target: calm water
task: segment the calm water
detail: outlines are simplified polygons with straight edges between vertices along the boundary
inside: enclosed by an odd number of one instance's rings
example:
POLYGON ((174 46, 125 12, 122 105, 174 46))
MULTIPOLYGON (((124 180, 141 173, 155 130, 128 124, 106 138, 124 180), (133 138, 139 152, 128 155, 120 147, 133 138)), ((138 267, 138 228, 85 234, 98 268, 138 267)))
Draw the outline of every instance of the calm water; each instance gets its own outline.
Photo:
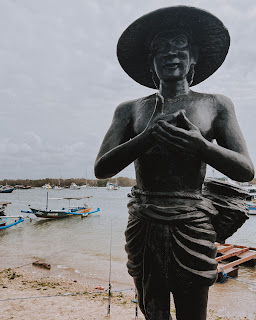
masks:
MULTIPOLYGON (((14 227, 4 230, 0 230, 0 244, 1 256, 0 267, 18 267, 23 265, 33 273, 36 268, 31 266, 32 262, 39 259, 51 264, 52 268, 50 272, 39 268, 39 272, 62 276, 66 274, 83 279, 90 277, 94 283, 97 278, 100 285, 109 279, 109 262, 111 235, 112 235, 112 281, 120 288, 128 288, 133 286, 132 279, 128 276, 126 268, 126 254, 124 250, 124 232, 126 227, 128 215, 126 206, 129 199, 127 195, 131 188, 122 188, 116 191, 109 191, 104 188, 97 189, 64 190, 49 190, 49 198, 90 195, 94 197, 88 204, 95 208, 100 207, 100 212, 86 218, 74 217, 58 220, 45 220, 33 219, 27 219, 22 223, 14 227)), ((10 194, 0 194, 0 201, 9 201, 13 203, 8 206, 7 215, 19 215, 21 210, 28 210, 28 204, 35 207, 45 208, 47 191, 43 189, 33 189, 29 190, 15 190, 10 194)), ((241 300, 241 292, 243 292, 243 299, 251 299, 253 293, 255 300, 256 284, 255 268, 240 267, 238 280, 250 282, 252 286, 234 281, 229 281, 224 285, 216 285, 217 289, 213 289, 213 295, 223 294, 227 296, 232 291, 232 302, 236 296, 241 300)), ((256 239, 255 235, 256 225, 256 216, 252 216, 234 236, 228 239, 226 243, 231 243, 256 247, 256 239)), ((69 204, 63 200, 49 200, 49 209, 59 209, 69 204)))
MULTIPOLYGON (((108 278, 111 235, 112 235, 112 265, 115 270, 115 263, 119 268, 125 265, 126 257, 124 250, 124 232, 127 221, 127 212, 126 205, 129 199, 127 195, 131 188, 122 188, 116 191, 109 191, 104 188, 97 189, 89 189, 71 190, 67 189, 57 190, 49 190, 49 198, 85 196, 89 195, 94 197, 87 202, 94 208, 100 207, 101 211, 93 215, 82 219, 80 216, 57 220, 41 220, 32 215, 33 220, 27 219, 22 223, 14 227, 5 230, 1 230, 0 237, 0 245, 2 256, 0 267, 14 267, 29 263, 38 259, 51 263, 53 273, 67 271, 79 274, 99 278, 108 278)), ((46 190, 38 188, 29 190, 15 190, 10 194, 0 194, 0 201, 10 201, 13 203, 7 207, 7 215, 15 215, 20 214, 20 210, 29 210, 28 204, 37 208, 45 208, 46 202, 46 190)), ((60 209, 69 203, 65 200, 49 200, 49 209, 60 209)), ((124 275, 113 274, 117 281, 124 275)), ((70 204, 76 205, 76 201, 70 204)), ((120 269, 124 270, 126 275, 125 267, 120 269)))

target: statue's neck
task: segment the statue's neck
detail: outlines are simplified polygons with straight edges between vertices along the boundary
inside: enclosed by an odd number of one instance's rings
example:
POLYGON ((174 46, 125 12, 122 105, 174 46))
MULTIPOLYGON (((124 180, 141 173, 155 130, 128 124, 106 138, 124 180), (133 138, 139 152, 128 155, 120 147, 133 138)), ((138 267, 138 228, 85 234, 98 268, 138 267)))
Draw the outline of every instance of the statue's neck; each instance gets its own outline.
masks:
POLYGON ((190 90, 188 83, 186 79, 181 79, 183 80, 172 82, 168 82, 160 81, 159 93, 166 99, 167 98, 172 98, 187 94, 191 91, 190 90))

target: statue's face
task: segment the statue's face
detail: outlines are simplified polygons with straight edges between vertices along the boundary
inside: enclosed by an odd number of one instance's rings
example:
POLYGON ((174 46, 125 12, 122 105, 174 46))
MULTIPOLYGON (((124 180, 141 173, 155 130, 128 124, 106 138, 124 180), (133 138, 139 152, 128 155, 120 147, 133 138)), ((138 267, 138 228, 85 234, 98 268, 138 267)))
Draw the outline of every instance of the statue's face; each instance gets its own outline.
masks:
POLYGON ((153 62, 155 71, 159 79, 165 81, 177 81, 185 78, 189 71, 191 65, 194 61, 190 44, 188 39, 185 34, 178 34, 174 35, 170 34, 165 34, 167 35, 161 36, 154 41, 154 55, 153 62))

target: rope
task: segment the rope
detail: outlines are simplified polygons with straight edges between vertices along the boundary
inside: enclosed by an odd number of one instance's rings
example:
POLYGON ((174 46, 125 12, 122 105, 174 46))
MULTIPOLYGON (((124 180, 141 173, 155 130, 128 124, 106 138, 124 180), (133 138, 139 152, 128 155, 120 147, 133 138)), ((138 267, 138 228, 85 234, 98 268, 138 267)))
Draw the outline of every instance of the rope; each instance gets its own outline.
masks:
POLYGON ((253 286, 256 286, 256 284, 247 282, 245 281, 239 280, 234 278, 227 275, 222 267, 221 266, 222 272, 221 270, 222 278, 218 281, 216 282, 221 283, 227 282, 226 281, 227 279, 231 279, 239 282, 253 286))

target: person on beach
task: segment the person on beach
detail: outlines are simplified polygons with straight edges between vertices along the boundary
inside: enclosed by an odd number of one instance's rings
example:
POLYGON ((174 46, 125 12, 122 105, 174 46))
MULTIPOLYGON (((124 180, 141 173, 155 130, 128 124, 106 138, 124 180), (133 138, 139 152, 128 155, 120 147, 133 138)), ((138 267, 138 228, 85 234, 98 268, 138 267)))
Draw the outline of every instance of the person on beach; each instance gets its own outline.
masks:
POLYGON ((126 249, 128 256, 127 269, 133 278, 138 292, 139 307, 147 320, 170 320, 170 291, 174 299, 177 320, 206 320, 208 289, 217 279, 216 247, 215 243, 216 235, 211 221, 218 213, 211 201, 202 195, 202 186, 208 164, 232 179, 239 181, 249 181, 253 179, 254 169, 247 150, 246 144, 237 122, 232 102, 224 95, 198 93, 189 88, 209 78, 221 65, 227 54, 230 42, 229 33, 220 20, 208 12, 194 7, 177 6, 160 9, 149 13, 136 20, 124 31, 118 42, 117 53, 120 64, 132 79, 143 85, 157 90, 156 94, 122 103, 116 109, 112 123, 104 139, 95 163, 95 174, 97 178, 104 179, 114 176, 134 161, 136 176, 136 185, 132 190, 132 198, 128 204, 129 218, 126 233, 126 249))

